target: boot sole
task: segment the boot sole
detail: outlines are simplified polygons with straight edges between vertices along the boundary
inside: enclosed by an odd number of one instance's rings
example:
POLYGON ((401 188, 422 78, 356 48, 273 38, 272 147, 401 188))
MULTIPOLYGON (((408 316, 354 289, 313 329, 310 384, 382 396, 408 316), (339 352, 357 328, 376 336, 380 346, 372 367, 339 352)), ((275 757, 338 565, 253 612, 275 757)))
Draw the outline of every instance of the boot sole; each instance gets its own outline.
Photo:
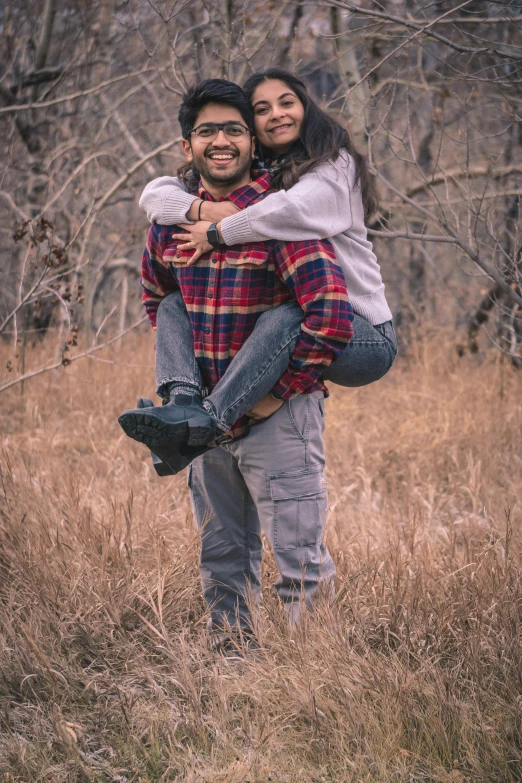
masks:
POLYGON ((167 423, 155 417, 144 408, 143 413, 135 411, 124 413, 118 419, 120 425, 127 435, 137 441, 146 444, 152 451, 156 447, 166 444, 173 444, 188 441, 189 445, 198 446, 207 445, 215 436, 214 430, 210 427, 203 426, 190 428, 187 421, 176 423, 167 423))
POLYGON ((174 443, 188 440, 189 429, 186 421, 176 424, 166 423, 159 420, 149 413, 145 407, 143 413, 131 412, 124 413, 117 419, 120 425, 126 434, 133 439, 146 445, 153 450, 155 446, 160 446, 169 442, 174 443))
MULTIPOLYGON (((167 463, 163 462, 159 456, 152 451, 151 450, 152 463, 157 475, 162 477, 175 475, 176 471, 171 468, 167 463)), ((140 409, 154 407, 154 403, 151 398, 146 398, 140 397, 137 401, 137 408, 140 409)))

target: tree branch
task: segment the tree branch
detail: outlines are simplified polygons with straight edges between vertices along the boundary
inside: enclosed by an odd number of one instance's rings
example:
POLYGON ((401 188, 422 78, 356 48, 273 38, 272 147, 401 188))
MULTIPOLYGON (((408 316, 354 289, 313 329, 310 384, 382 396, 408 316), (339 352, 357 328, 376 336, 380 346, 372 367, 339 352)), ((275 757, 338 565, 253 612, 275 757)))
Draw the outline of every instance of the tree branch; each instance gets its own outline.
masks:
MULTIPOLYGON (((88 349, 79 354, 69 357, 65 364, 68 365, 80 359, 88 357, 122 338, 126 334, 136 328, 147 320, 146 314, 133 324, 112 338, 101 344, 88 349)), ((0 386, 0 393, 20 383, 37 376, 64 366, 63 358, 60 362, 55 362, 54 364, 41 367, 26 373, 0 386)))
MULTIPOLYGON (((461 53, 474 54, 492 53, 504 58, 516 60, 522 59, 522 55, 512 54, 494 47, 495 46, 474 47, 464 46, 456 43, 450 39, 432 30, 433 25, 437 24, 450 14, 469 4, 473 0, 469 0, 454 8, 449 10, 436 19, 423 26, 404 18, 380 11, 370 9, 366 9, 347 0, 325 0, 322 5, 338 7, 352 12, 357 14, 394 22, 400 25, 417 31, 417 35, 424 34, 432 38, 461 53)), ((414 39, 410 39, 407 43, 414 39)))
POLYGON ((428 182, 420 183, 407 190, 406 194, 410 197, 429 189, 431 186, 444 183, 449 179, 454 179, 473 178, 483 176, 493 179, 496 179, 518 173, 522 173, 522 163, 508 166, 503 166, 492 169, 486 165, 471 167, 467 169, 462 168, 449 170, 432 176, 428 182))
POLYGON ((150 160, 180 141, 182 137, 178 137, 156 148, 136 162, 131 168, 126 171, 97 203, 95 204, 92 217, 101 209, 120 187, 122 187, 131 176, 150 160))
POLYGON ((367 229, 367 234, 377 238, 392 239, 404 238, 404 239, 433 242, 448 243, 455 244, 455 239, 438 235, 430 235, 406 232, 394 231, 395 232, 387 231, 381 231, 373 229, 367 229))
MULTIPOLYGON (((121 113, 117 108, 111 109, 110 101, 106 96, 102 95, 100 97, 103 104, 109 113, 113 118, 130 145, 139 156, 143 156, 145 154, 143 149, 135 137, 130 130, 121 113)), ((147 172, 152 178, 157 173, 151 163, 145 164, 147 172)))
POLYGON ((302 5, 297 5, 295 9, 286 41, 279 54, 277 61, 278 66, 281 67, 285 64, 289 53, 295 38, 298 27, 303 14, 304 9, 302 5))
MULTIPOLYGON (((348 96, 386 62, 428 30, 432 25, 452 12, 470 4, 471 0, 465 0, 455 9, 451 9, 421 28, 415 25, 406 25, 418 30, 418 31, 408 38, 383 57, 378 63, 365 73, 363 77, 356 83, 349 88, 344 97, 348 96)), ((383 16, 389 20, 393 20, 400 19, 366 9, 361 8, 350 3, 339 0, 327 0, 324 5, 338 7, 363 13, 365 15, 383 16)))
POLYGON ((0 195, 9 205, 12 209, 14 211, 20 216, 22 220, 30 222, 30 218, 21 208, 17 206, 13 199, 11 195, 5 191, 0 191, 0 195))
POLYGON ((444 219, 438 218, 436 215, 420 205, 400 191, 372 166, 371 173, 375 175, 393 192, 403 201, 409 204, 419 211, 431 220, 440 225, 454 241, 457 246, 461 248, 466 254, 472 260, 490 277, 491 277, 510 298, 519 305, 522 306, 522 297, 512 287, 506 278, 500 273, 498 269, 480 257, 480 254, 458 236, 457 231, 444 219))
POLYGON ((148 66, 137 71, 114 78, 101 83, 93 87, 65 96, 41 102, 21 104, 14 104, 6 106, 0 108, 0 114, 9 114, 28 110, 29 109, 40 109, 45 108, 69 101, 78 99, 97 92, 121 81, 138 76, 147 72, 158 70, 148 66))
POLYGON ((63 70, 59 68, 46 68, 48 69, 35 70, 22 77, 21 82, 21 86, 24 87, 34 86, 56 80, 63 74, 63 70))

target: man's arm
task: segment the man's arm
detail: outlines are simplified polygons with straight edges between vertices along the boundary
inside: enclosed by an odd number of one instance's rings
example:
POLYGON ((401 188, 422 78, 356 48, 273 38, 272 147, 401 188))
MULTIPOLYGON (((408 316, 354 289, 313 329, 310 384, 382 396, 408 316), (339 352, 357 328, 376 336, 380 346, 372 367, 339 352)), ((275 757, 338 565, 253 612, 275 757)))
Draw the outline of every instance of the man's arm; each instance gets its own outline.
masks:
POLYGON ((172 227, 153 224, 149 230, 146 244, 142 258, 142 272, 141 283, 143 290, 142 301, 152 326, 156 328, 156 320, 157 310, 164 296, 180 289, 168 263, 164 263, 163 254, 167 239, 167 234, 172 232, 172 227))
POLYGON ((283 244, 279 243, 275 246, 277 273, 303 309, 304 317, 299 338, 286 371, 273 390, 274 395, 281 399, 289 399, 295 394, 304 392, 319 379, 326 367, 342 353, 353 334, 353 311, 349 302, 345 279, 341 269, 336 262, 332 246, 328 241, 308 241, 283 244))

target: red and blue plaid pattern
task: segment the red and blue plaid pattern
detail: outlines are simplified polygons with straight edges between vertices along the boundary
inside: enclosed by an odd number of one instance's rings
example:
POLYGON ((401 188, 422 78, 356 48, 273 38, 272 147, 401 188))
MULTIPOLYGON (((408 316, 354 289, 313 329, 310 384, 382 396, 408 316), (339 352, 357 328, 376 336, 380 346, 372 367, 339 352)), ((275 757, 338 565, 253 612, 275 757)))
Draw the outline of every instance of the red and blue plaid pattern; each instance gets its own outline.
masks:
MULTIPOLYGON (((336 262, 332 246, 327 240, 286 243, 277 241, 254 243, 214 250, 202 256, 194 266, 186 266, 193 251, 181 251, 172 236, 180 231, 179 227, 153 224, 150 229, 142 261, 143 302, 151 322, 155 327, 157 309, 163 297, 177 290, 181 291, 192 324, 195 353, 205 386, 212 390, 224 374, 231 361, 253 330, 262 313, 292 299, 297 300, 304 312, 302 330, 287 370, 274 389, 274 393, 282 399, 289 399, 297 393, 309 393, 321 389, 328 393, 320 378, 325 368, 340 355, 353 334, 353 311, 349 303, 344 275, 336 262)), ((270 187, 270 176, 266 173, 258 179, 224 197, 243 209, 266 196, 270 187)), ((200 191, 200 196, 212 201, 208 193, 200 191)))

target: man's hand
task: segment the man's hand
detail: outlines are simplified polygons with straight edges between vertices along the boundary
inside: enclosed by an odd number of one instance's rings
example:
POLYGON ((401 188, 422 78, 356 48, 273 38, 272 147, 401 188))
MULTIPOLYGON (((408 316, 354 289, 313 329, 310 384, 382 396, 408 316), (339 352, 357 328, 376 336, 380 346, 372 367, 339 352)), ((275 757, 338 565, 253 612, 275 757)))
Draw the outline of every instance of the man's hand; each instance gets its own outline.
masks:
POLYGON ((246 414, 254 420, 261 420, 267 418, 277 411, 282 406, 284 401, 274 398, 270 392, 246 414))
POLYGON ((192 266, 203 254, 212 250, 212 246, 207 242, 207 231, 211 223, 204 221, 199 221, 193 224, 182 224, 181 226, 186 232, 182 234, 174 234, 172 237, 184 242, 178 246, 180 250, 194 250, 192 257, 187 263, 187 266, 192 266))

